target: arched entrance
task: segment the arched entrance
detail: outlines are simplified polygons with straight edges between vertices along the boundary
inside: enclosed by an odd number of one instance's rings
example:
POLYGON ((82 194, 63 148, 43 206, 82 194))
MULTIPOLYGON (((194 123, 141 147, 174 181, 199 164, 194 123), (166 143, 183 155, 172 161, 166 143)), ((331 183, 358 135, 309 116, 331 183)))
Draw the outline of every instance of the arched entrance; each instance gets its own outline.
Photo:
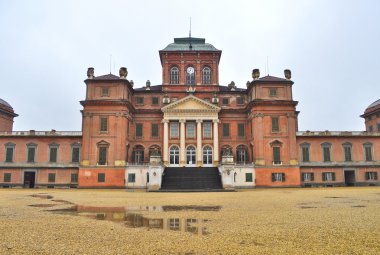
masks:
POLYGON ((196 150, 194 146, 191 145, 187 147, 186 154, 186 165, 192 167, 190 166, 195 166, 196 162, 196 150))
POLYGON ((206 166, 212 166, 213 164, 212 148, 208 145, 203 148, 203 165, 206 166))
POLYGON ((179 147, 175 145, 174 145, 170 147, 170 160, 169 162, 171 166, 179 166, 179 147))

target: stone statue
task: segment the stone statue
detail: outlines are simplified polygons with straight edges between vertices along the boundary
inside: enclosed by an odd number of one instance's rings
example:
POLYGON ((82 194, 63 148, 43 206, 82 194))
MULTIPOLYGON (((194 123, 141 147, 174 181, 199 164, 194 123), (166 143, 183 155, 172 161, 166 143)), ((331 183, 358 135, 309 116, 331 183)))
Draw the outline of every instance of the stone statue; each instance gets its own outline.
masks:
POLYGON ((232 152, 230 147, 226 147, 223 151, 223 156, 232 156, 232 152))
POLYGON ((256 80, 260 77, 260 70, 258 69, 253 69, 252 73, 252 77, 255 81, 256 80))
POLYGON ((285 78, 289 80, 291 79, 291 71, 289 69, 285 69, 284 72, 285 78))
POLYGON ((89 67, 87 71, 87 75, 88 79, 93 79, 94 77, 94 68, 93 67, 89 67))
POLYGON ((126 78, 128 74, 127 68, 126 67, 122 67, 119 69, 119 73, 120 79, 126 79, 126 78))
POLYGON ((149 88, 150 88, 151 84, 150 80, 147 80, 146 83, 146 87, 149 88))

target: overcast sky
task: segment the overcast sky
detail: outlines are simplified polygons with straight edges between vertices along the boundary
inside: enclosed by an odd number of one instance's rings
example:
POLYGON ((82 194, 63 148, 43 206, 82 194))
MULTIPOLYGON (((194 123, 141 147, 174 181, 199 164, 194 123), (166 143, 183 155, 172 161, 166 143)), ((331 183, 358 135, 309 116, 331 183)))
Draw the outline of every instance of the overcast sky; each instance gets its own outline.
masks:
POLYGON ((238 87, 244 88, 247 80, 251 80, 251 69, 260 68, 262 75, 266 75, 266 63, 268 57, 269 75, 283 77, 283 69, 292 69, 293 96, 299 103, 299 130, 364 130, 364 121, 359 116, 369 104, 380 98, 380 83, 377 78, 380 71, 380 1, 361 0, 357 1, 342 0, 288 1, 236 1, 175 0, 101 1, 54 1, 0 0, 0 97, 10 103, 20 116, 15 119, 14 130, 81 130, 80 100, 84 100, 86 72, 88 67, 94 67, 96 76, 110 73, 110 53, 112 57, 111 72, 117 74, 120 66, 128 67, 128 79, 134 80, 136 87, 143 87, 147 78, 154 84, 162 83, 161 68, 158 52, 172 42, 174 37, 188 36, 190 15, 192 19, 192 36, 205 38, 208 43, 223 51, 220 64, 220 85, 226 85, 233 80, 238 87))

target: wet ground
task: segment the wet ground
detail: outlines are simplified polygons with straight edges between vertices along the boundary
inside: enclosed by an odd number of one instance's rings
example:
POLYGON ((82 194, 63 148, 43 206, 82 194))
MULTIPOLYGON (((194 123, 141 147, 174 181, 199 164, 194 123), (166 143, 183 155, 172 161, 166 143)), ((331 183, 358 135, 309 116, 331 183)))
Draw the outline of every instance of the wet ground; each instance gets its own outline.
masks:
POLYGON ((115 190, 0 190, 0 254, 380 254, 380 187, 375 187, 362 188, 274 189, 262 189, 229 193, 150 193, 115 190))

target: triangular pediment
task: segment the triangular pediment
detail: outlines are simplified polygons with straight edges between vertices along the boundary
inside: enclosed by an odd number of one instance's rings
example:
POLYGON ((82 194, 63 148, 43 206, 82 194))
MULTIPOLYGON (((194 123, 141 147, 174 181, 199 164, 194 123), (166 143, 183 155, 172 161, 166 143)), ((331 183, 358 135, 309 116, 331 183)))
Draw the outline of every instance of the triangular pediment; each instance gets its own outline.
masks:
POLYGON ((218 112, 222 109, 221 108, 215 105, 191 95, 188 96, 170 104, 161 108, 162 112, 188 112, 190 111, 195 112, 193 111, 202 112, 218 112))

